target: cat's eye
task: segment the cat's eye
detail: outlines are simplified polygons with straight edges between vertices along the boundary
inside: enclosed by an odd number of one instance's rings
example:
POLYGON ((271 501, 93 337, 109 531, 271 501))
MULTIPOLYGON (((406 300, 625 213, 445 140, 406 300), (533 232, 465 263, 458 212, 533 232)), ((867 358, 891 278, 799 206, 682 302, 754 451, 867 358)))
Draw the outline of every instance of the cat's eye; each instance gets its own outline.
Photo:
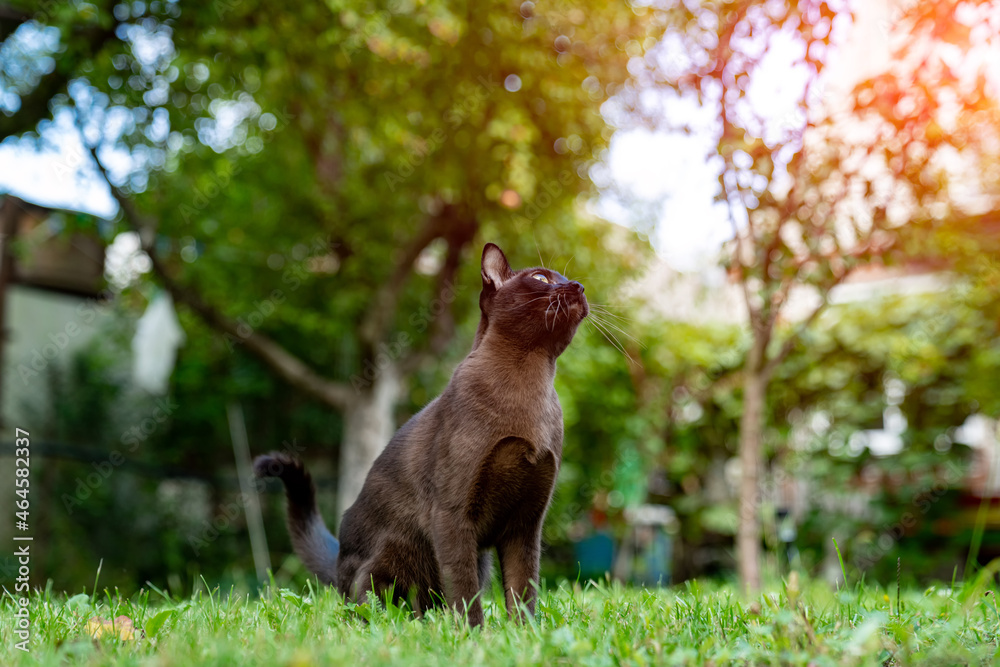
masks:
POLYGON ((548 279, 545 275, 540 273, 537 273, 532 275, 533 278, 540 281, 544 283, 549 283, 548 279))

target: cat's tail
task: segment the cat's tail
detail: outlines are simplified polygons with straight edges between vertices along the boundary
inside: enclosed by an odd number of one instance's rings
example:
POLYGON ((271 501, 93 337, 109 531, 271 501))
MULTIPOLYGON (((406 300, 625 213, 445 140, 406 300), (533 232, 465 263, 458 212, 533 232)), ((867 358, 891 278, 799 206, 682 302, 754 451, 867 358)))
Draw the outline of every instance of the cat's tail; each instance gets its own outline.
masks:
POLYGON ((316 504, 315 486, 310 475, 298 459, 281 453, 274 452, 256 457, 253 470, 258 478, 276 477, 281 479, 285 487, 287 499, 287 525, 294 550, 304 565, 324 583, 337 585, 336 577, 339 543, 326 526, 316 504))

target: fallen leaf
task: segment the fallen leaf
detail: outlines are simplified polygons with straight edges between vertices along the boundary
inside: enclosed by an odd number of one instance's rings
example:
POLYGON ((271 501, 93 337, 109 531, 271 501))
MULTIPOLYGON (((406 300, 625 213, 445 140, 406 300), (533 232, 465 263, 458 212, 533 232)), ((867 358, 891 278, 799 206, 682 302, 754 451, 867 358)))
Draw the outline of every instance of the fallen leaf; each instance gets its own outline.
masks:
POLYGON ((132 619, 124 615, 120 615, 113 620, 108 620, 97 617, 91 618, 87 623, 87 631, 93 639, 98 639, 104 636, 110 636, 122 640, 131 640, 135 639, 135 629, 132 619))

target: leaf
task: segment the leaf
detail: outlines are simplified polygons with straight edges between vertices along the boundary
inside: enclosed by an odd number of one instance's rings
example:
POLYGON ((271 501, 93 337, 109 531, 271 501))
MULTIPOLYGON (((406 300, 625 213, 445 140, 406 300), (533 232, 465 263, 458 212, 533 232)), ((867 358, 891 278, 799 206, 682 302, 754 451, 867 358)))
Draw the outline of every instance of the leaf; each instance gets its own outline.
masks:
POLYGON ((88 610, 92 608, 91 600, 89 595, 82 593, 73 596, 67 600, 66 605, 67 608, 75 613, 77 613, 88 610))
POLYGON ((144 628, 146 636, 151 638, 156 636, 166 621, 175 614, 174 608, 161 611, 148 620, 145 625, 144 628))

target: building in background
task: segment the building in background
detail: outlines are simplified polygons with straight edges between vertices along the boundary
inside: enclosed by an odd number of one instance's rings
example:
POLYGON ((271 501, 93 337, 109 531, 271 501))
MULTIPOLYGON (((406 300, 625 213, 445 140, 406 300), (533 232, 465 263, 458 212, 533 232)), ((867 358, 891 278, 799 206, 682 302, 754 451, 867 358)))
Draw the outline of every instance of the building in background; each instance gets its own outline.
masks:
MULTIPOLYGON (((63 364, 94 336, 107 311, 104 288, 105 238, 112 228, 109 221, 90 215, 73 211, 51 209, 31 204, 11 195, 0 197, 0 425, 3 435, 0 439, 0 457, 13 456, 14 428, 31 430, 34 426, 27 421, 28 406, 44 404, 48 390, 47 375, 55 365, 63 364)), ((14 494, 14 476, 0 478, 0 497, 11 498, 14 494)), ((0 537, 11 535, 13 513, 5 513, 0 520, 0 537)))

